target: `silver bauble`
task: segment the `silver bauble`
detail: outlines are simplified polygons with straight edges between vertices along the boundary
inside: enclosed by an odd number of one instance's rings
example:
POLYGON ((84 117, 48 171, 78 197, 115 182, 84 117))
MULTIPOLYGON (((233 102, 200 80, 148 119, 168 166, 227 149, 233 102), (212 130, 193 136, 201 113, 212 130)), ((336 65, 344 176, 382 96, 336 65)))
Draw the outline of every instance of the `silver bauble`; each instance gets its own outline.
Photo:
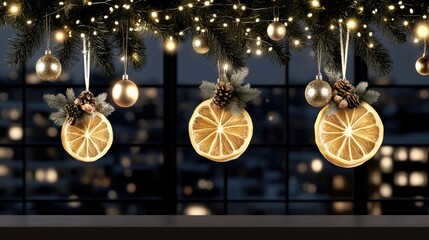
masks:
POLYGON ((36 72, 39 77, 43 80, 48 81, 53 81, 57 79, 60 75, 62 70, 62 68, 61 64, 59 60, 53 56, 52 56, 50 51, 46 51, 45 55, 40 58, 37 62, 36 65, 36 72))
POLYGON ((305 96, 306 100, 311 106, 318 107, 323 107, 327 105, 330 101, 332 97, 332 89, 328 82, 321 80, 320 78, 315 80, 314 80, 308 84, 305 90, 305 96))
POLYGON ((114 101, 118 106, 126 108, 129 107, 133 106, 137 101, 139 97, 139 90, 136 84, 126 78, 122 79, 124 80, 120 80, 115 83, 112 90, 112 97, 114 101))
POLYGON ((278 19, 275 19, 271 24, 270 23, 267 29, 267 33, 270 38, 271 39, 275 41, 279 41, 284 38, 284 37, 286 33, 286 28, 284 24, 278 21, 278 19))

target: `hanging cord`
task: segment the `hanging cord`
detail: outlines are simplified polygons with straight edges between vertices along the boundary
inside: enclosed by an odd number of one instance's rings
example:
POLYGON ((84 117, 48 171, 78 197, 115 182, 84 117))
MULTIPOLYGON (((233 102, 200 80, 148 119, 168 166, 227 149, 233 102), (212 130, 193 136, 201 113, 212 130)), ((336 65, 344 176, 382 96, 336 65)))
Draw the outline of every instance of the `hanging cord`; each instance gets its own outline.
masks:
POLYGON ((86 91, 89 91, 90 73, 90 51, 91 45, 90 47, 90 43, 89 39, 87 44, 87 40, 86 37, 83 33, 82 35, 83 41, 83 49, 84 65, 84 69, 85 81, 86 91))
POLYGON ((321 49, 318 45, 317 50, 317 60, 318 72, 317 79, 321 79, 320 80, 322 79, 321 68, 322 62, 321 49))
POLYGON ((126 27, 125 32, 123 28, 123 42, 124 60, 124 73, 123 80, 128 79, 127 71, 128 63, 128 44, 129 36, 128 21, 126 21, 126 27))
POLYGON ((217 82, 220 82, 221 76, 221 71, 220 62, 221 61, 217 60, 218 75, 219 76, 217 80, 217 82))
POLYGON ((45 20, 45 32, 47 48, 46 47, 46 52, 50 54, 50 32, 51 34, 50 25, 50 16, 47 14, 46 13, 45 20))
POLYGON ((341 54, 342 72, 343 79, 346 79, 347 67, 348 52, 349 46, 350 35, 350 31, 351 30, 347 29, 346 36, 346 41, 344 44, 343 37, 343 32, 342 28, 341 23, 339 23, 340 31, 340 38, 341 54), (344 46, 345 44, 345 48, 344 46))
POLYGON ((280 10, 279 9, 278 5, 274 6, 273 9, 274 21, 279 21, 280 10))

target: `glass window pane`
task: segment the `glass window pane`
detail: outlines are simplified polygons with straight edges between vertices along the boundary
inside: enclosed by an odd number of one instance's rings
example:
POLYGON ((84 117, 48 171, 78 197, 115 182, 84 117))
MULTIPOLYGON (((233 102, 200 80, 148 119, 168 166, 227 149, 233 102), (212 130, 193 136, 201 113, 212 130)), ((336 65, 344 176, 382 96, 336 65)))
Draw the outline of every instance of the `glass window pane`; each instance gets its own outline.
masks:
POLYGON ((22 172, 23 160, 23 152, 21 147, 8 147, 0 146, 0 202, 2 198, 3 199, 20 198, 22 195, 23 180, 22 178, 23 170, 22 172))
POLYGON ((285 204, 283 203, 271 202, 262 203, 254 202, 242 202, 240 203, 229 203, 228 206, 228 214, 233 215, 280 215, 284 214, 285 210, 285 204))
POLYGON ((294 202, 289 204, 289 214, 294 215, 348 215, 353 214, 353 202, 334 202, 330 203, 320 202, 294 202))
POLYGON ((271 147, 267 148, 256 147, 251 145, 244 154, 237 159, 228 163, 228 199, 237 199, 241 200, 246 199, 280 200, 284 199, 285 185, 284 177, 285 155, 284 149, 271 147))
POLYGON ((54 147, 38 148, 27 148, 28 165, 27 174, 27 193, 30 199, 68 199, 91 198, 110 199, 133 198, 158 198, 162 195, 161 180, 161 170, 163 163, 163 155, 161 149, 151 148, 151 149, 139 147, 113 147, 105 156, 96 162, 89 164, 80 162, 73 159, 64 152, 59 145, 54 147))
POLYGON ((314 199, 353 198, 353 169, 346 169, 337 167, 326 160, 323 157, 316 148, 311 148, 291 149, 289 153, 289 170, 289 195, 291 199, 314 199))
POLYGON ((177 152, 178 160, 178 180, 177 193, 180 199, 219 199, 224 197, 223 188, 224 184, 223 175, 224 167, 223 165, 209 160, 199 156, 195 152, 190 146, 185 148, 178 148, 177 152))
POLYGON ((20 202, 11 203, 7 202, 6 203, 0 202, 0 215, 19 215, 23 214, 22 207, 22 203, 20 202))
POLYGON ((22 142, 24 134, 22 126, 22 90, 15 88, 1 88, 0 91, 0 144, 22 142))

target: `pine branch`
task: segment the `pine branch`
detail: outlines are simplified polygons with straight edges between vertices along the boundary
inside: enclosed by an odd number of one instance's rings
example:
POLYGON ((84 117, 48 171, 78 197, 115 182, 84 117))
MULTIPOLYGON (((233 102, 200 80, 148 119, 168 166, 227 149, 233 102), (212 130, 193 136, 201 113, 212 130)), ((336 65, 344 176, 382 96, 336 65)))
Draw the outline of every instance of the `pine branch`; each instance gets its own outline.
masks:
POLYGON ((27 61, 35 52, 39 47, 41 42, 41 38, 43 34, 43 25, 41 21, 36 21, 35 25, 33 26, 21 29, 9 40, 8 53, 8 61, 10 65, 24 65, 27 61))
POLYGON ((44 101, 47 103, 50 108, 55 108, 59 110, 61 110, 68 104, 72 103, 74 102, 69 100, 62 94, 56 94, 58 95, 50 94, 45 94, 43 97, 44 101))
POLYGON ((68 38, 61 44, 56 45, 55 47, 56 51, 55 51, 62 65, 62 68, 64 72, 68 71, 72 69, 76 63, 78 63, 82 56, 82 44, 79 37, 72 37, 72 38, 68 38))
POLYGON ((100 104, 106 101, 107 97, 107 93, 101 93, 103 94, 99 94, 96 98, 96 104, 100 104))
POLYGON ((261 93, 261 91, 257 89, 251 88, 250 84, 246 84, 246 85, 241 86, 235 90, 238 96, 239 101, 245 103, 254 99, 258 97, 261 93))
POLYGON ((326 115, 329 115, 327 116, 334 114, 336 114, 340 109, 337 104, 331 102, 329 105, 329 107, 326 111, 326 115))
POLYGON ((368 86, 368 82, 361 82, 354 88, 353 93, 359 96, 365 93, 368 86))
POLYGON ((229 111, 234 115, 238 115, 241 114, 241 110, 245 107, 241 105, 240 104, 240 103, 236 101, 233 101, 225 108, 229 111))
POLYGON ((230 78, 231 80, 230 82, 234 87, 243 84, 245 77, 247 77, 249 73, 249 69, 247 68, 240 68, 242 69, 235 70, 232 74, 230 78))
POLYGON ((204 98, 212 98, 214 93, 216 89, 216 84, 207 81, 203 81, 199 88, 201 89, 202 94, 204 98))
POLYGON ((372 69, 383 74, 388 74, 389 71, 392 64, 392 61, 387 51, 381 44, 377 38, 373 37, 371 39, 367 39, 368 34, 361 34, 366 36, 358 37, 354 37, 353 40, 356 55, 358 56, 372 69))
POLYGON ((108 116, 112 114, 115 110, 113 106, 108 103, 104 102, 102 104, 98 105, 98 111, 107 117, 108 116))
POLYGON ((65 112, 62 109, 57 112, 53 113, 50 114, 49 119, 53 121, 56 126, 61 126, 66 122, 67 118, 67 116, 65 112))
POLYGON ((104 73, 110 75, 111 75, 115 72, 115 68, 114 64, 113 57, 114 56, 112 46, 107 36, 99 35, 91 38, 91 59, 95 66, 99 69, 104 73))
POLYGON ((68 101, 70 102, 74 102, 75 98, 76 98, 75 95, 74 90, 72 88, 68 88, 66 91, 66 96, 68 101))
POLYGON ((371 105, 372 104, 376 102, 377 101, 378 101, 380 94, 379 92, 373 90, 369 90, 365 92, 362 97, 364 101, 371 105))

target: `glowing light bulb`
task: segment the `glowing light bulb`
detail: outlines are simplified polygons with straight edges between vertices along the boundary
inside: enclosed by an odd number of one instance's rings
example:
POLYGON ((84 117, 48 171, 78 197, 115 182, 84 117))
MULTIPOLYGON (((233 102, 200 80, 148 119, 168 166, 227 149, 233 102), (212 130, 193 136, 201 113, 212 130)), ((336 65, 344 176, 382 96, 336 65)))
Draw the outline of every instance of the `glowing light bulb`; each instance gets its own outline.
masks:
POLYGON ((314 7, 319 7, 320 6, 320 2, 317 0, 313 0, 312 2, 311 0, 311 5, 314 7))
POLYGON ((347 29, 352 30, 356 29, 357 25, 357 22, 353 19, 352 19, 348 21, 346 25, 347 25, 347 29))
POLYGON ((176 52, 177 46, 177 44, 171 36, 170 38, 165 41, 164 45, 165 49, 168 53, 172 53, 176 52))
POLYGON ((8 10, 10 14, 15 15, 17 15, 20 11, 20 6, 16 4, 11 4, 8 10))
POLYGON ((429 33, 429 30, 427 25, 425 24, 421 24, 417 27, 416 32, 418 36, 418 37, 423 38, 427 37, 429 33))

